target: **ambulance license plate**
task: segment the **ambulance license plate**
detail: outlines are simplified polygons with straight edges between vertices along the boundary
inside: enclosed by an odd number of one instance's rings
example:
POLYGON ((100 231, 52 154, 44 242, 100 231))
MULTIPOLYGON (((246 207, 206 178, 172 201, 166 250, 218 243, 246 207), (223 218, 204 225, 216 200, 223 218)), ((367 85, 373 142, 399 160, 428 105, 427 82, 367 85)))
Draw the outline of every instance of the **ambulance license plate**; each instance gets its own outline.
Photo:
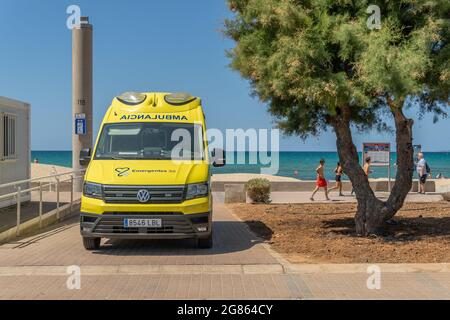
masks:
POLYGON ((124 219, 124 227, 127 228, 141 227, 144 228, 161 228, 162 226, 162 219, 124 219))

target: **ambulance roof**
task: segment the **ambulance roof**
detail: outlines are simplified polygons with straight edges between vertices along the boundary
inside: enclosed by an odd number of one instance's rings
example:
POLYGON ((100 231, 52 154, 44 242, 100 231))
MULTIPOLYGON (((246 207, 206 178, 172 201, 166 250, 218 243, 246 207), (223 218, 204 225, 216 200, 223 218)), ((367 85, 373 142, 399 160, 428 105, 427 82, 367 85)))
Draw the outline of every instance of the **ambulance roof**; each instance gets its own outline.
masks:
POLYGON ((103 121, 108 123, 115 122, 142 122, 153 121, 176 122, 186 122, 190 123, 203 121, 204 117, 200 98, 184 93, 169 93, 151 92, 139 93, 129 92, 114 98, 110 107, 103 121))

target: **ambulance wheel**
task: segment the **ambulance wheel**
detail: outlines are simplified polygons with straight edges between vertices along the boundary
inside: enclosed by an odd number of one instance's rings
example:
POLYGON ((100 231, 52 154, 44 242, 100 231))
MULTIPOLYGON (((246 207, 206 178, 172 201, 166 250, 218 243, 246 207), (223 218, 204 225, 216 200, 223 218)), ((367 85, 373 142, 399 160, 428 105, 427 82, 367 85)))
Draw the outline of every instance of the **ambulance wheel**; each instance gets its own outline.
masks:
POLYGON ((213 247, 213 239, 212 232, 208 237, 204 238, 199 238, 197 241, 197 247, 203 249, 209 249, 213 247))
POLYGON ((101 238, 91 238, 83 237, 83 244, 85 249, 90 251, 93 250, 97 250, 100 248, 101 238))

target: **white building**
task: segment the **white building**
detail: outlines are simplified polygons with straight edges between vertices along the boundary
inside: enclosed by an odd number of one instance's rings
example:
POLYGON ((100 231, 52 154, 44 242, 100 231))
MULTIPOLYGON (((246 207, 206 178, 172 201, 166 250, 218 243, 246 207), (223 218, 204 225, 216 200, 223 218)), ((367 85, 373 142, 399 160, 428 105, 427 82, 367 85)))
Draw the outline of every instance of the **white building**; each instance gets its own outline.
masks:
MULTIPOLYGON (((30 105, 26 103, 14 100, 0 96, 0 185, 15 181, 30 179, 31 156, 30 151, 30 105)), ((15 204, 15 199, 0 200, 0 208, 15 204)), ((6 194, 16 191, 16 187, 12 187, 0 188, 0 196, 6 194)), ((22 201, 26 201, 30 199, 29 193, 22 196, 22 201)), ((19 186, 23 189, 27 189, 30 184, 23 184, 19 186)))

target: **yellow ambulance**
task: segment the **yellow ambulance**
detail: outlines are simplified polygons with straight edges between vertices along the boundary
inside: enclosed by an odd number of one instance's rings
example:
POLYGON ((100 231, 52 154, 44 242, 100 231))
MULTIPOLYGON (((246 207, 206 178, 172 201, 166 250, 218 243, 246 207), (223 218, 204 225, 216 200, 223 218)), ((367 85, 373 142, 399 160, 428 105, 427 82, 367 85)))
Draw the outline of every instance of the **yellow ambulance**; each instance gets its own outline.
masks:
POLYGON ((210 181, 210 164, 219 167, 225 165, 225 156, 222 149, 215 149, 209 155, 205 119, 200 98, 184 93, 143 93, 127 92, 113 99, 112 103, 103 119, 94 149, 81 150, 80 163, 88 166, 86 171, 81 204, 80 228, 84 246, 88 250, 96 250, 100 248, 101 238, 138 239, 181 239, 194 238, 199 248, 211 248, 213 243, 212 232, 212 201, 210 181))

